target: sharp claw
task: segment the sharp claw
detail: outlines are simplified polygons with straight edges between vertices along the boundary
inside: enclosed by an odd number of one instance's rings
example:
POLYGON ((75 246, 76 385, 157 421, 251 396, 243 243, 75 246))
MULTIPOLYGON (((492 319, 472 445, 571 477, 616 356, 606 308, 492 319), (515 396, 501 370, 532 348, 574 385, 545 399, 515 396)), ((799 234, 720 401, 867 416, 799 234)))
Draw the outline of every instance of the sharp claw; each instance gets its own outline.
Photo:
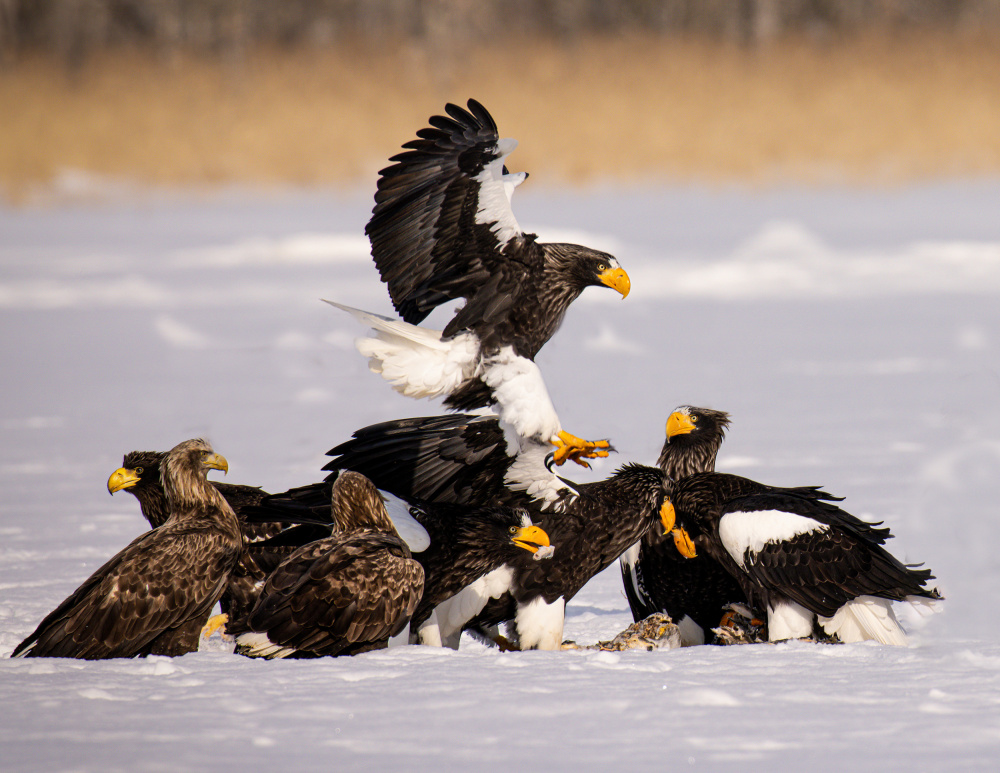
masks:
POLYGON ((210 638, 215 631, 220 629, 225 636, 225 626, 228 622, 228 615, 224 613, 218 615, 212 616, 206 623, 202 630, 201 635, 205 638, 210 638))

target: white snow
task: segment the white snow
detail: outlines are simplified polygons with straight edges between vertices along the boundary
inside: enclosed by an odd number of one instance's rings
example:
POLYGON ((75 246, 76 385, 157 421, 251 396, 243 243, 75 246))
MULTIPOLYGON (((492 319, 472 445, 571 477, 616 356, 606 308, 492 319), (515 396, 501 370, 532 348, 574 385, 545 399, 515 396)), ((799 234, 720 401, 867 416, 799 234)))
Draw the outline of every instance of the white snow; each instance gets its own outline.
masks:
MULTIPOLYGON (((946 598, 942 614, 924 617, 897 605, 910 646, 782 644, 614 653, 579 651, 500 653, 465 638, 459 651, 409 645, 348 659, 251 662, 216 638, 184 658, 125 661, 0 660, 0 766, 5 771, 161 771, 216 766, 278 770, 467 769, 484 766, 582 771, 616 768, 986 770, 1000 757, 1000 618, 992 611, 1000 577, 1000 383, 998 372, 1000 309, 1000 182, 970 181, 888 190, 745 190, 684 188, 519 192, 543 240, 574 232, 573 240, 615 253, 633 281, 628 300, 599 288, 585 291, 538 361, 563 421, 580 437, 610 437, 620 454, 557 472, 579 482, 605 477, 625 460, 655 461, 669 410, 683 402, 726 410, 734 416, 718 467, 780 485, 823 485, 857 516, 886 522, 896 535, 889 548, 903 561, 926 561, 946 598)), ((8 654, 77 584, 144 529, 135 499, 123 491, 109 498, 104 483, 130 449, 168 449, 183 439, 205 435, 231 463, 227 479, 277 491, 322 479, 326 451, 361 426, 395 417, 434 414, 438 405, 397 396, 348 345, 357 325, 318 301, 329 296, 391 316, 393 312, 361 237, 372 202, 367 190, 350 197, 319 193, 128 196, 92 204, 75 200, 45 208, 0 210, 0 657, 8 654)), ((610 638, 631 623, 616 562, 566 605, 565 636, 583 645, 610 638)))

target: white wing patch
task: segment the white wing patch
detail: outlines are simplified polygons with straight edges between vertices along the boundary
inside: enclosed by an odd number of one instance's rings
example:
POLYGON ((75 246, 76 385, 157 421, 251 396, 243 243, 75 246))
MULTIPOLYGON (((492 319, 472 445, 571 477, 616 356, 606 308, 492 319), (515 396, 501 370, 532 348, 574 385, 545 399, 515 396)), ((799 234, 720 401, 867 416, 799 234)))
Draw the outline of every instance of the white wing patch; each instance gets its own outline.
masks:
POLYGON ((411 552, 418 553, 427 549, 431 543, 429 535, 425 528, 411 515, 409 506, 405 501, 386 491, 379 490, 384 501, 388 515, 400 537, 406 542, 411 552))
POLYGON ((522 442, 523 448, 517 452, 514 461, 506 471, 504 483, 511 491, 523 491, 539 503, 543 510, 567 500, 575 499, 577 492, 546 467, 545 461, 550 450, 549 446, 533 441, 522 442))
POLYGON ((748 551, 751 557, 757 554, 767 545, 789 540, 799 535, 819 531, 825 531, 830 527, 813 519, 779 510, 756 511, 728 513, 721 518, 719 525, 719 534, 723 545, 732 558, 744 569, 748 551))
POLYGON ((489 163, 474 179, 479 183, 478 204, 475 223, 490 225, 493 232, 499 241, 501 250, 513 238, 523 233, 514 216, 510 203, 513 190, 524 178, 514 180, 521 175, 503 175, 503 168, 506 157, 517 147, 517 140, 507 138, 499 140, 497 147, 499 157, 489 163))
POLYGON ((634 573, 634 568, 638 561, 641 543, 637 541, 624 552, 620 557, 620 562, 623 567, 626 567, 633 572, 633 583, 634 587, 638 587, 634 573))
POLYGON ((511 346, 504 346, 495 354, 483 360, 481 378, 491 389, 497 401, 501 420, 509 425, 520 438, 534 438, 544 443, 553 440, 561 429, 559 419, 549 396, 539 368, 534 362, 516 354, 511 346))

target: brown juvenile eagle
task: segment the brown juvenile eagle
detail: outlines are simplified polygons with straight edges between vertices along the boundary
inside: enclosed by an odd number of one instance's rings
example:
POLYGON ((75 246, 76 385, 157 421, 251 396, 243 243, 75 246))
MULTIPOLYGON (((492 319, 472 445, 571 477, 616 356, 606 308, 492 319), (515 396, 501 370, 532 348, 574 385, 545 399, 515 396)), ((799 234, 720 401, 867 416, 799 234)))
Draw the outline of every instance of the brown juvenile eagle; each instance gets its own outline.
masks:
POLYGON ((243 539, 237 517, 222 495, 205 479, 208 469, 228 470, 228 463, 202 439, 184 441, 169 452, 162 465, 161 474, 170 514, 162 525, 143 534, 107 562, 42 621, 33 633, 16 647, 12 656, 96 659, 153 655, 177 656, 197 649, 201 629, 224 590, 242 551, 243 539))
POLYGON ((333 484, 331 497, 334 534, 299 547, 270 574, 253 609, 245 620, 237 620, 228 629, 237 639, 237 652, 252 657, 274 658, 349 655, 386 647, 389 639, 404 630, 421 598, 425 573, 395 529, 377 489, 365 476, 355 473, 343 473, 333 484))
POLYGON ((522 231, 509 206, 514 189, 527 178, 527 173, 510 174, 503 162, 518 144, 512 139, 501 139, 494 119, 478 101, 469 99, 467 110, 451 103, 445 106, 447 114, 434 116, 380 174, 372 217, 366 227, 375 263, 402 321, 335 304, 373 327, 375 336, 358 341, 358 349, 370 359, 370 366, 402 393, 416 397, 444 396, 449 409, 468 410, 493 405, 509 429, 522 441, 556 445, 555 462, 607 455, 607 441, 585 441, 563 430, 533 358, 559 327, 571 303, 589 286, 607 286, 627 297, 631 281, 612 255, 575 244, 539 243, 536 235, 522 231), (416 326, 437 306, 456 299, 466 300, 441 332, 416 326))

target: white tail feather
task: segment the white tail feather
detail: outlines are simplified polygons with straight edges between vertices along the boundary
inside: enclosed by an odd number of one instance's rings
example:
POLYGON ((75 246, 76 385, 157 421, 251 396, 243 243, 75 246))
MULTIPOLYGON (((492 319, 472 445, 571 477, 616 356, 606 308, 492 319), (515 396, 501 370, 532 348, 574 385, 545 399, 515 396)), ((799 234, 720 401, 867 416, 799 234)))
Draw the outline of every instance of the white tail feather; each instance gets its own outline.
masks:
POLYGON ((907 642, 906 637, 896 618, 890 600, 869 596, 861 596, 844 605, 831 617, 818 617, 819 622, 828 634, 836 634, 843 643, 871 640, 890 645, 905 646, 907 642))
POLYGON ((349 313, 359 321, 371 327, 375 336, 355 340, 358 351, 369 359, 369 369, 379 374, 399 392, 413 398, 434 397, 451 394, 464 382, 476 376, 479 348, 476 336, 464 334, 442 341, 441 331, 432 330, 327 300, 329 304, 349 313))
POLYGON ((249 657, 272 659, 278 659, 287 657, 295 652, 294 648, 285 647, 272 643, 265 633, 249 632, 237 636, 236 641, 238 649, 241 653, 249 657))

